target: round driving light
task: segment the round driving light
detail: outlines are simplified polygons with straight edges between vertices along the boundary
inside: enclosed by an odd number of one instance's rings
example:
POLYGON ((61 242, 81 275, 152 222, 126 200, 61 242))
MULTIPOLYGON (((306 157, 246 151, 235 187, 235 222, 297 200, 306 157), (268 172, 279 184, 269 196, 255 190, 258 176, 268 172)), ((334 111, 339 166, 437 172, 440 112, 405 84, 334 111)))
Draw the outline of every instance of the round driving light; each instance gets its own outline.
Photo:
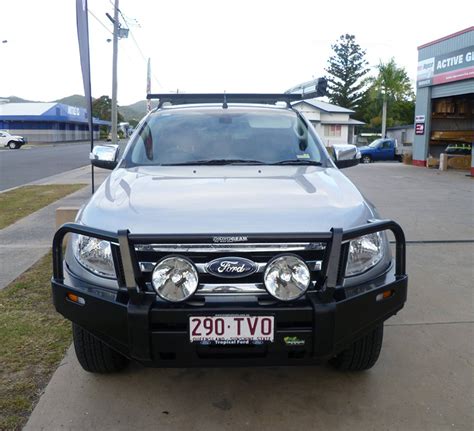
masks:
POLYGON ((152 274, 152 284, 156 292, 162 299, 173 302, 179 302, 184 301, 194 294, 198 286, 198 274, 196 268, 188 259, 180 257, 168 257, 159 262, 155 267, 152 274))
POLYGON ((302 259, 295 255, 283 255, 272 260, 268 264, 264 274, 264 281, 267 291, 274 297, 283 301, 290 301, 299 298, 305 293, 309 286, 311 281, 310 272, 306 264, 302 259))

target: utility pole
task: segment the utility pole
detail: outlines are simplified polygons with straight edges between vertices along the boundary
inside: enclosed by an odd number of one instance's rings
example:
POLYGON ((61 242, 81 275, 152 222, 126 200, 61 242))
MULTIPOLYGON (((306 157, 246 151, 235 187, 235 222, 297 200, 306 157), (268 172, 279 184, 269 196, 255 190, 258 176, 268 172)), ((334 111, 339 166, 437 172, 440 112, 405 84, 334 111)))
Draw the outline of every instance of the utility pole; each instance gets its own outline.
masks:
POLYGON ((118 50, 119 26, 119 0, 115 0, 114 9, 114 16, 113 23, 114 27, 113 36, 113 63, 112 86, 112 105, 111 109, 112 123, 112 137, 111 142, 116 145, 117 143, 117 79, 118 50))
POLYGON ((387 100, 386 93, 384 93, 383 96, 382 118, 382 128, 381 132, 382 138, 385 138, 386 134, 387 113, 387 100))

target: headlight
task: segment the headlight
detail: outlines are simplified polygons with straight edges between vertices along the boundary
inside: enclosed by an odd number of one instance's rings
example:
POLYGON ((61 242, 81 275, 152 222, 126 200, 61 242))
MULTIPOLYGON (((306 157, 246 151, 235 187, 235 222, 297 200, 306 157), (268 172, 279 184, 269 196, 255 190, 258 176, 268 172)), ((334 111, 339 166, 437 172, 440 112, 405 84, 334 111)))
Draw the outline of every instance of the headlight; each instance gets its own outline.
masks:
POLYGON ((310 285, 310 272, 305 262, 297 256, 291 255, 285 255, 276 258, 269 262, 264 274, 264 281, 267 291, 274 297, 283 301, 290 301, 298 298, 304 294, 310 285))
POLYGON ((152 283, 154 288, 159 296, 164 299, 173 302, 179 302, 184 301, 194 294, 198 286, 198 274, 194 265, 188 260, 184 258, 175 256, 163 259, 156 266, 153 271, 152 278, 152 283))
POLYGON ((383 243, 383 237, 381 233, 377 232, 378 233, 369 234, 350 241, 349 252, 345 275, 348 277, 360 274, 366 271, 381 261, 384 252, 383 243))
POLYGON ((80 235, 73 235, 72 245, 74 256, 81 265, 93 273, 100 276, 110 278, 115 278, 116 276, 112 255, 111 246, 109 242, 92 237, 80 235))

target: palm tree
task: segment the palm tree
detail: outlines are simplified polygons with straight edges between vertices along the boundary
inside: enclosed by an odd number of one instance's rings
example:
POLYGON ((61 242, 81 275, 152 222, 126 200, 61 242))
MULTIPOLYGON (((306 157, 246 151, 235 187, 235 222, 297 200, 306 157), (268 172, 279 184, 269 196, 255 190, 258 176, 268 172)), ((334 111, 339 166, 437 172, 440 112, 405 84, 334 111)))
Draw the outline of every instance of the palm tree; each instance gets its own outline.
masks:
POLYGON ((404 68, 396 65, 394 58, 393 58, 387 63, 382 63, 381 61, 377 67, 378 71, 377 77, 373 79, 372 92, 373 92, 372 97, 382 99, 382 137, 385 137, 386 133, 387 113, 387 106, 389 102, 404 100, 406 100, 413 96, 413 92, 410 80, 404 68))

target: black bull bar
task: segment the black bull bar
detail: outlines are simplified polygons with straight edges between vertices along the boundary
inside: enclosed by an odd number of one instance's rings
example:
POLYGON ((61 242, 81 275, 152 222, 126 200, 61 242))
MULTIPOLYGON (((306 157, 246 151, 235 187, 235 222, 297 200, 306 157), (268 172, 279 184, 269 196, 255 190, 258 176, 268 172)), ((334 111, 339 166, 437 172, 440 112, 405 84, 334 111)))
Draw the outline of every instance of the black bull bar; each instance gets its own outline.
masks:
MULTIPOLYGON (((156 294, 147 289, 144 277, 139 266, 135 245, 156 243, 165 244, 200 244, 212 242, 213 237, 230 236, 219 234, 134 234, 125 229, 114 233, 73 223, 67 223, 59 228, 53 239, 53 291, 59 287, 69 288, 64 285, 63 242, 65 235, 69 233, 85 235, 111 242, 115 267, 120 267, 123 277, 117 277, 120 292, 127 297, 126 304, 121 307, 126 314, 128 333, 127 350, 120 349, 106 336, 104 340, 125 354, 144 363, 151 361, 153 356, 150 340, 150 312, 156 299, 156 294)), ((348 316, 347 320, 354 317, 350 310, 349 301, 341 301, 337 297, 337 287, 341 280, 340 269, 347 253, 347 246, 349 241, 364 235, 388 230, 392 232, 395 238, 395 257, 394 278, 389 286, 400 287, 402 292, 396 305, 374 314, 369 312, 364 322, 360 322, 361 328, 380 320, 384 320, 397 312, 405 303, 407 282, 406 267, 406 244, 404 232, 396 222, 389 220, 376 220, 365 225, 348 229, 333 228, 330 232, 315 233, 245 234, 239 232, 238 236, 247 237, 248 242, 267 243, 290 242, 322 242, 326 244, 325 255, 317 284, 318 289, 307 293, 303 298, 309 302, 314 312, 313 330, 335 332, 335 312, 343 311, 348 316)), ((349 321, 340 326, 341 337, 324 337, 315 339, 313 346, 313 355, 317 352, 333 353, 335 349, 350 341, 347 334, 341 334, 351 325, 349 321)), ((351 299, 351 304, 357 304, 358 310, 370 309, 372 299, 363 294, 351 299)), ((59 305, 54 297, 56 308, 67 317, 74 321, 59 305)), ((374 294, 384 289, 380 288, 374 294)))

